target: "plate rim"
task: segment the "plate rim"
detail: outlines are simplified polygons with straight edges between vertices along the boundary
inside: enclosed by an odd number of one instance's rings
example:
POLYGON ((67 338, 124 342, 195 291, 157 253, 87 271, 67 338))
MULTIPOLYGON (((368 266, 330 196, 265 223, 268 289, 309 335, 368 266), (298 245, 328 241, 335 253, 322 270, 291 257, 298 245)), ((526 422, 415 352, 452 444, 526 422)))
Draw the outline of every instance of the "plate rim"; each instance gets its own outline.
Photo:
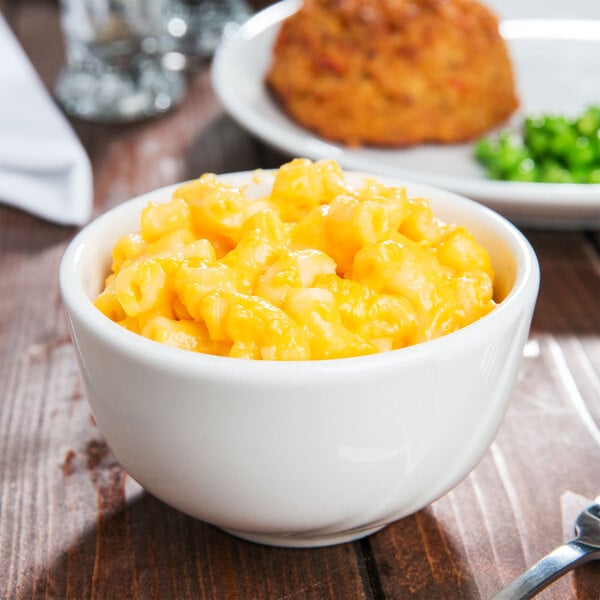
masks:
MULTIPOLYGON (((600 226, 600 184, 559 184, 499 181, 482 178, 445 175, 400 166, 394 169, 386 163, 378 163, 374 158, 366 159, 356 151, 323 139, 296 124, 279 108, 274 100, 271 107, 286 120, 285 126, 271 123, 254 110, 251 103, 239 98, 230 89, 230 71, 235 65, 232 59, 240 49, 251 48, 256 56, 256 43, 259 35, 270 34, 273 38, 281 22, 299 8, 302 0, 282 0, 258 12, 236 31, 224 38, 215 53, 211 67, 211 78, 215 94, 226 110, 239 124, 266 143, 286 153, 311 159, 332 158, 344 168, 367 171, 380 175, 391 175, 447 189, 474 199, 514 220, 555 225, 600 226)), ((261 68, 250 74, 257 80, 265 75, 261 68)), ((517 22, 522 23, 524 19, 505 19, 501 23, 517 22)), ((552 19, 530 19, 542 24, 552 19)), ((473 142, 468 142, 455 147, 471 146, 473 142)), ((357 151, 369 152, 369 148, 362 148, 357 151)), ((259 59, 268 62, 263 54, 259 59)), ((403 152, 401 148, 389 152, 403 152)))

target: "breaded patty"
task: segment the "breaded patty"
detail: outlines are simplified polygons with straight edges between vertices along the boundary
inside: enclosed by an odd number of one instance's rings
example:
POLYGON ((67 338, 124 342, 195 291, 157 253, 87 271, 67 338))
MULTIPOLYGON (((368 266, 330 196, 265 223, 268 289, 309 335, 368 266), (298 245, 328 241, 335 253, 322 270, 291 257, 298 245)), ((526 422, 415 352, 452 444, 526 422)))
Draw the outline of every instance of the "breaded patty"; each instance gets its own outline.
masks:
POLYGON ((499 33, 497 18, 489 9, 474 0, 306 0, 300 10, 283 22, 274 46, 272 63, 265 81, 285 110, 296 122, 325 138, 349 145, 405 146, 429 142, 450 143, 464 141, 479 135, 504 121, 518 106, 512 67, 505 43, 499 33))

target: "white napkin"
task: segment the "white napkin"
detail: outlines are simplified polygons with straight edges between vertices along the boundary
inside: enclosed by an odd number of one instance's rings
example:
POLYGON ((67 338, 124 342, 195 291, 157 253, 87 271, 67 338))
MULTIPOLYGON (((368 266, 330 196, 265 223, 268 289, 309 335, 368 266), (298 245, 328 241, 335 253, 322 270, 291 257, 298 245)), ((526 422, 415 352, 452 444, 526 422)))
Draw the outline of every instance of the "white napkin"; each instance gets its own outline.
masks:
POLYGON ((91 217, 93 201, 92 173, 89 159, 69 123, 48 93, 8 25, 0 13, 0 202, 25 210, 45 219, 67 225, 82 225, 91 217))

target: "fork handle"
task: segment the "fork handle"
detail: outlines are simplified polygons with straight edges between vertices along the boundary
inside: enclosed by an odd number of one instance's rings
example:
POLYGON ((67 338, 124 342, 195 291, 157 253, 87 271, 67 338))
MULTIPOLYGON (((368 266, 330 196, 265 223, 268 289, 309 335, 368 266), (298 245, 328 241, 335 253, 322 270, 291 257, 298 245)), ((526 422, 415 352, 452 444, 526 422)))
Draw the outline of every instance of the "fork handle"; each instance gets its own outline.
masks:
POLYGON ((548 554, 498 593, 490 600, 526 600, 531 598, 554 581, 572 569, 591 560, 600 559, 600 548, 586 544, 578 539, 574 539, 557 548, 548 554))

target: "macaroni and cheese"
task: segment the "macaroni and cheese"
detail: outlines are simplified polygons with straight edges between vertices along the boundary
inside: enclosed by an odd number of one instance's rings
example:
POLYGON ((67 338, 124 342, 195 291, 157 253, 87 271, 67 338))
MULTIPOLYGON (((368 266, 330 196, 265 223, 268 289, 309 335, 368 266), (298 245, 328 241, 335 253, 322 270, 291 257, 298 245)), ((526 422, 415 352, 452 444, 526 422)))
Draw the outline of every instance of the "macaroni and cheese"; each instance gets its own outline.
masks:
POLYGON ((125 328, 156 341, 192 351, 248 359, 279 360, 332 359, 388 351, 436 338, 468 325, 492 310, 494 273, 488 253, 462 225, 444 223, 434 215, 427 199, 407 196, 405 188, 387 186, 370 179, 359 189, 351 188, 337 162, 296 159, 278 168, 270 194, 262 198, 249 198, 243 189, 224 182, 212 173, 177 187, 168 203, 150 204, 141 213, 140 229, 119 239, 112 252, 112 271, 94 304, 102 313, 125 328))

